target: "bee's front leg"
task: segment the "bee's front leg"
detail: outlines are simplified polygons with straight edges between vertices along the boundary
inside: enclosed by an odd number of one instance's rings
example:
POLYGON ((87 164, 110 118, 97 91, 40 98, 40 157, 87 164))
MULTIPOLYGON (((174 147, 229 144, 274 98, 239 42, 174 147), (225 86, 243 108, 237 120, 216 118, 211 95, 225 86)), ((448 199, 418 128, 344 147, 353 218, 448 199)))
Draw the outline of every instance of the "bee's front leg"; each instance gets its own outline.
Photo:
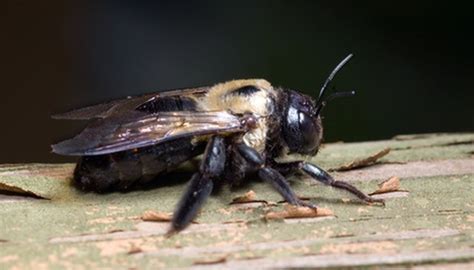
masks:
POLYGON ((383 199, 376 199, 369 196, 364 193, 358 189, 354 186, 344 181, 334 180, 330 174, 325 171, 321 168, 313 164, 302 161, 294 161, 296 162, 280 163, 274 163, 274 167, 283 174, 287 174, 295 171, 300 170, 311 176, 312 180, 316 180, 326 185, 332 186, 332 187, 345 190, 353 194, 362 200, 368 203, 380 203, 385 206, 385 203, 383 199))
POLYGON ((185 193, 183 195, 173 215, 171 228, 167 234, 170 235, 183 229, 190 223, 212 191, 213 187, 213 181, 221 176, 224 170, 226 157, 224 139, 220 137, 213 137, 208 143, 198 172, 193 175, 185 193))
POLYGON ((315 205, 302 201, 294 192, 283 175, 275 169, 265 165, 265 162, 259 153, 254 149, 244 144, 240 144, 236 147, 238 151, 243 158, 256 169, 257 175, 263 180, 271 184, 287 202, 294 205, 298 205, 310 207, 315 209, 317 207, 315 205))

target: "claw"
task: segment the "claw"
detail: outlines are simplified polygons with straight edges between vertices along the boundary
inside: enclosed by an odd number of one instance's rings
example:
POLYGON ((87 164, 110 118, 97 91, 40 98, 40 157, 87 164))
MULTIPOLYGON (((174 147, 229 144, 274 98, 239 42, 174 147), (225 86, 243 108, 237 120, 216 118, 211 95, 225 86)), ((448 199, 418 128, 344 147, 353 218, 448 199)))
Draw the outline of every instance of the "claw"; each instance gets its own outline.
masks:
POLYGON ((385 207, 385 200, 383 199, 378 199, 370 197, 369 197, 365 200, 368 204, 379 203, 383 206, 385 207))
POLYGON ((299 199, 297 205, 300 206, 302 206, 310 208, 314 210, 318 209, 317 208, 317 206, 311 203, 300 200, 299 199))
POLYGON ((174 227, 170 227, 170 228, 164 235, 165 238, 170 238, 180 232, 178 231, 180 230, 175 229, 174 227))

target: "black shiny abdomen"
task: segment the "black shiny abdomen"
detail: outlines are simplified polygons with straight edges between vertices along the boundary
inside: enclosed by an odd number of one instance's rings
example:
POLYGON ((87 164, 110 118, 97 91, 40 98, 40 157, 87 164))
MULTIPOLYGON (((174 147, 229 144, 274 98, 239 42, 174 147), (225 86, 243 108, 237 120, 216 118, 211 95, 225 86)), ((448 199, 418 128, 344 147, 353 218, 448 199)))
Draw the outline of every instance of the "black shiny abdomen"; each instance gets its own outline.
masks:
POLYGON ((188 160, 202 153, 205 147, 205 142, 196 144, 191 143, 191 138, 182 138, 176 140, 149 147, 138 149, 134 151, 125 151, 107 155, 89 156, 82 156, 78 162, 74 172, 74 182, 80 189, 99 192, 105 192, 115 190, 127 190, 138 184, 140 185, 148 183, 160 175, 174 168, 183 162, 188 160))
MULTIPOLYGON (((174 168, 183 162, 188 160, 204 152, 205 142, 196 145, 191 143, 192 138, 182 138, 156 145, 133 150, 104 155, 90 156, 85 156, 81 157, 77 164, 74 174, 74 182, 80 189, 101 192, 105 192, 115 190, 127 190, 138 184, 140 185, 148 183, 160 175, 174 168)), ((149 113, 153 113, 184 110, 191 111, 197 110, 195 101, 187 97, 176 96, 153 99, 139 106, 137 110, 149 113)))

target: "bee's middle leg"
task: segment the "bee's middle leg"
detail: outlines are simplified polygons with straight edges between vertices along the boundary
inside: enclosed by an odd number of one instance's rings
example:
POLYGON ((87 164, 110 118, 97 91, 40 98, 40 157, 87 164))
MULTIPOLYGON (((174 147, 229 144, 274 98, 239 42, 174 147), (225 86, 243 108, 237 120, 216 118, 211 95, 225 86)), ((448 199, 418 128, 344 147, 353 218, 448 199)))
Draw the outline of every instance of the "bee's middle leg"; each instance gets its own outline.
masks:
POLYGON ((226 157, 224 139, 220 137, 211 138, 206 147, 202 161, 198 172, 193 175, 185 193, 183 194, 173 215, 171 227, 169 234, 179 231, 183 229, 190 224, 193 219, 212 191, 213 187, 213 181, 221 176, 224 170, 226 157))
POLYGON ((263 180, 271 184, 285 200, 289 203, 293 205, 298 205, 316 208, 313 204, 308 203, 301 200, 294 192, 283 175, 275 169, 268 166, 265 166, 265 162, 259 153, 254 149, 244 144, 238 144, 237 149, 240 154, 249 164, 253 165, 256 170, 258 176, 263 180))

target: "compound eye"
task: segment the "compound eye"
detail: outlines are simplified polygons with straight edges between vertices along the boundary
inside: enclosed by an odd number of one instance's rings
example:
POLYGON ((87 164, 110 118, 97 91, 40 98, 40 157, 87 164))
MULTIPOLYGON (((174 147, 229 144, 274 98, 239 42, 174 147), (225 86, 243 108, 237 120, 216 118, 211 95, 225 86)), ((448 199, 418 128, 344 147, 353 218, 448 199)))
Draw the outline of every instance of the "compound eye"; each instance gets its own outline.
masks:
POLYGON ((298 114, 299 126, 300 131, 305 143, 305 147, 309 149, 313 149, 313 148, 317 147, 318 139, 318 130, 315 119, 309 115, 303 112, 299 112, 298 114))
POLYGON ((312 117, 311 117, 307 114, 303 112, 299 112, 298 116, 300 129, 303 134, 312 134, 316 132, 316 129, 315 124, 312 117))

